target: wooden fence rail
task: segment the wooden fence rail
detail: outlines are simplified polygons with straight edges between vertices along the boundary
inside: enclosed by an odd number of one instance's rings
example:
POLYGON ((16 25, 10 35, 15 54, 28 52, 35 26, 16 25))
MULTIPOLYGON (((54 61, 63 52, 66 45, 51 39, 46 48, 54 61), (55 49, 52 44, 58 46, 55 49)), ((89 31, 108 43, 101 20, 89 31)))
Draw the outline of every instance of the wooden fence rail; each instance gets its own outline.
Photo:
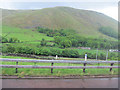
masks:
POLYGON ((36 62, 47 63, 76 63, 80 64, 85 63, 89 64, 90 63, 120 63, 120 61, 87 61, 73 60, 42 60, 28 59, 12 59, 4 58, 0 58, 1 61, 16 62, 34 62, 38 63, 36 62))
POLYGON ((50 68, 63 69, 67 69, 78 68, 82 69, 87 68, 120 68, 119 66, 40 66, 26 65, 0 65, 0 67, 7 68, 50 68))
POLYGON ((73 60, 40 60, 26 59, 12 59, 4 58, 0 58, 1 61, 16 62, 16 65, 0 65, 0 67, 7 68, 16 68, 16 73, 18 73, 18 68, 50 68, 51 69, 51 73, 53 73, 53 68, 56 69, 76 69, 74 68, 79 69, 83 69, 83 72, 85 72, 85 69, 90 68, 110 68, 110 73, 112 70, 112 68, 120 68, 120 66, 112 66, 116 63, 119 64, 120 62, 120 61, 87 61, 73 60), (18 62, 26 62, 41 63, 51 63, 51 66, 43 66, 33 65, 35 66, 31 65, 18 65, 18 62), (83 64, 84 66, 53 66, 54 63, 72 63, 83 64), (93 64, 94 63, 108 63, 109 65, 109 62, 111 66, 86 66, 88 64, 93 64))

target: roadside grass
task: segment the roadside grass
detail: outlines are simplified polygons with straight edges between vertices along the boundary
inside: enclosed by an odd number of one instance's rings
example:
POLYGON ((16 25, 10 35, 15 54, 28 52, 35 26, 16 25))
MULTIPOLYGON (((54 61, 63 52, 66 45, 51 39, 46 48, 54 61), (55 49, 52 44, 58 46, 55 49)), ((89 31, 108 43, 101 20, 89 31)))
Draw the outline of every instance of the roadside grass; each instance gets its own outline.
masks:
MULTIPOLYGON (((92 75, 118 75, 118 69, 114 68, 113 68, 111 72, 109 70, 111 69, 86 69, 85 73, 84 74, 83 69, 53 69, 53 74, 51 74, 51 69, 39 69, 23 68, 18 68, 18 73, 15 73, 15 70, 17 69, 13 68, 2 68, 2 75, 17 75, 18 77, 31 76, 45 76, 43 77, 50 76, 77 76, 92 75)), ((18 65, 34 65, 47 66, 51 66, 51 63, 36 63, 36 64, 32 62, 18 62, 18 65)), ((83 64, 78 64, 62 63, 54 63, 54 66, 83 66, 83 64)), ((85 66, 110 66, 110 64, 107 64, 102 63, 98 64, 88 64, 85 66)), ((6 56, 2 56, 2 58, 14 58, 29 59, 31 58, 18 57, 6 56)), ((16 62, 2 62, 3 65, 16 65, 16 62)), ((116 66, 117 66, 117 64, 113 64, 116 66)))
POLYGON ((111 73, 109 70, 110 69, 86 69, 85 73, 84 74, 82 69, 53 69, 53 74, 51 74, 51 70, 49 69, 33 69, 23 68, 25 69, 20 68, 18 69, 18 73, 15 73, 15 68, 2 68, 2 75, 19 75, 23 73, 24 76, 27 76, 25 75, 30 76, 65 76, 69 75, 69 76, 73 75, 76 76, 81 75, 79 76, 88 75, 118 75, 118 69, 113 69, 111 73))
MULTIPOLYGON (((9 58, 22 59, 35 59, 37 58, 33 58, 22 56, 24 57, 20 56, 4 56, 6 55, 3 56, 2 54, 1 58, 9 58)), ((57 61, 58 60, 85 60, 85 58, 74 58, 62 57, 58 57, 57 61)), ((47 58, 51 59, 56 58, 55 56, 44 56, 38 55, 39 58, 49 59, 47 58)), ((90 61, 93 60, 95 61, 96 59, 88 59, 90 58, 86 59, 90 61)), ((106 61, 105 60, 101 60, 98 58, 97 60, 100 61, 106 61)), ((109 59, 106 60, 108 61, 112 61, 109 59)), ((115 61, 117 61, 116 59, 115 61)))

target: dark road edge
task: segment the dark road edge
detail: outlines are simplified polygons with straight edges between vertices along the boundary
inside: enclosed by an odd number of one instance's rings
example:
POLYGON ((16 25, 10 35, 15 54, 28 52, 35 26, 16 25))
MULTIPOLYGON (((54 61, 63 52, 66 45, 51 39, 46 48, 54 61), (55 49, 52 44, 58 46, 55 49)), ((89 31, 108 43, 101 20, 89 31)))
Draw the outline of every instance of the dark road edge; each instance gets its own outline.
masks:
POLYGON ((116 75, 89 75, 91 76, 85 75, 87 76, 59 76, 61 77, 55 76, 49 76, 45 77, 41 76, 26 76, 22 77, 14 76, 0 76, 1 79, 83 79, 87 78, 85 79, 90 78, 116 78, 120 77, 120 76, 116 75))

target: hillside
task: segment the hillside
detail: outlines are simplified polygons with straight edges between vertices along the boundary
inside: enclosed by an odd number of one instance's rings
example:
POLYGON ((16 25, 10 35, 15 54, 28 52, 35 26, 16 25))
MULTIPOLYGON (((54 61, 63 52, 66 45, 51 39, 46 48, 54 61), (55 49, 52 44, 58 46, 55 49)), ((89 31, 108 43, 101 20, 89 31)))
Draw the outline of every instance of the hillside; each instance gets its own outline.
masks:
MULTIPOLYGON (((117 25, 117 21, 101 13, 96 12, 92 11, 76 9, 68 7, 55 7, 53 8, 48 8, 37 10, 3 10, 3 25, 13 27, 23 28, 23 30, 26 29, 33 29, 38 26, 43 27, 55 29, 72 29, 76 31, 80 36, 96 38, 106 38, 114 40, 117 40, 104 34, 98 31, 100 30, 97 30, 101 27, 105 26, 106 27, 111 27, 116 32, 118 32, 117 25)), ((8 31, 11 32, 13 32, 12 29, 8 31)), ((4 33, 4 28, 3 31, 4 33)))
MULTIPOLYGON (((37 10, 3 10, 2 17, 3 24, 2 25, 2 53, 9 54, 9 53, 14 54, 27 54, 34 55, 51 56, 55 56, 57 55, 61 57, 84 58, 84 55, 87 53, 90 59, 95 59, 96 57, 96 50, 94 54, 92 50, 93 49, 99 49, 98 53, 99 52, 103 49, 102 53, 99 53, 98 56, 101 60, 106 59, 106 50, 111 49, 117 49, 118 46, 117 37, 116 37, 118 32, 117 29, 117 21, 103 14, 96 12, 85 10, 76 9, 67 7, 55 7, 53 8, 48 8, 37 10), (82 47, 89 47, 92 49, 87 51, 80 49, 82 47)), ((109 57, 107 57, 111 60, 117 60, 118 55, 116 54, 118 53, 109 53, 109 57)))
POLYGON ((10 37, 15 37, 19 40, 23 41, 24 42, 40 42, 41 39, 44 38, 48 41, 52 41, 54 39, 51 37, 49 37, 44 34, 40 33, 38 33, 38 32, 31 29, 25 29, 17 28, 8 26, 4 26, 3 24, 2 29, 3 27, 2 35, 3 37, 12 38, 10 37))

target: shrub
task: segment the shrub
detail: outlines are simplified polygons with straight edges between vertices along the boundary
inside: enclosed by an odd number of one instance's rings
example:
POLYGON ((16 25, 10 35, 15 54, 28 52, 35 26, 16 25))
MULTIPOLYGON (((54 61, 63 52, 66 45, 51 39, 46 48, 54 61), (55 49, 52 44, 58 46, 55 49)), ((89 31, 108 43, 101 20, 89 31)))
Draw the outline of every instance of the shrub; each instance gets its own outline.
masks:
POLYGON ((79 54, 77 50, 67 49, 66 49, 62 51, 62 56, 67 57, 79 57, 79 54))
POLYGON ((47 43, 44 38, 43 38, 40 44, 42 46, 46 46, 47 43))
POLYGON ((27 54, 31 54, 35 53, 32 48, 28 47, 17 47, 16 53, 17 52, 18 53, 27 54))
POLYGON ((2 43, 8 43, 8 39, 4 37, 2 37, 2 43))
POLYGON ((8 50, 6 46, 2 46, 2 53, 8 53, 8 50))
POLYGON ((99 59, 104 60, 106 60, 106 55, 102 53, 100 53, 100 55, 99 59))
POLYGON ((20 42, 17 38, 13 37, 9 38, 9 41, 7 42, 12 43, 20 42))
POLYGON ((8 45, 7 48, 7 52, 10 53, 14 53, 15 51, 15 47, 10 45, 8 45))
POLYGON ((50 48, 50 52, 51 50, 50 55, 54 56, 59 55, 57 56, 62 56, 62 50, 61 50, 57 48, 50 48))
POLYGON ((42 55, 49 56, 50 54, 51 53, 49 48, 41 48, 39 51, 41 56, 42 55))

